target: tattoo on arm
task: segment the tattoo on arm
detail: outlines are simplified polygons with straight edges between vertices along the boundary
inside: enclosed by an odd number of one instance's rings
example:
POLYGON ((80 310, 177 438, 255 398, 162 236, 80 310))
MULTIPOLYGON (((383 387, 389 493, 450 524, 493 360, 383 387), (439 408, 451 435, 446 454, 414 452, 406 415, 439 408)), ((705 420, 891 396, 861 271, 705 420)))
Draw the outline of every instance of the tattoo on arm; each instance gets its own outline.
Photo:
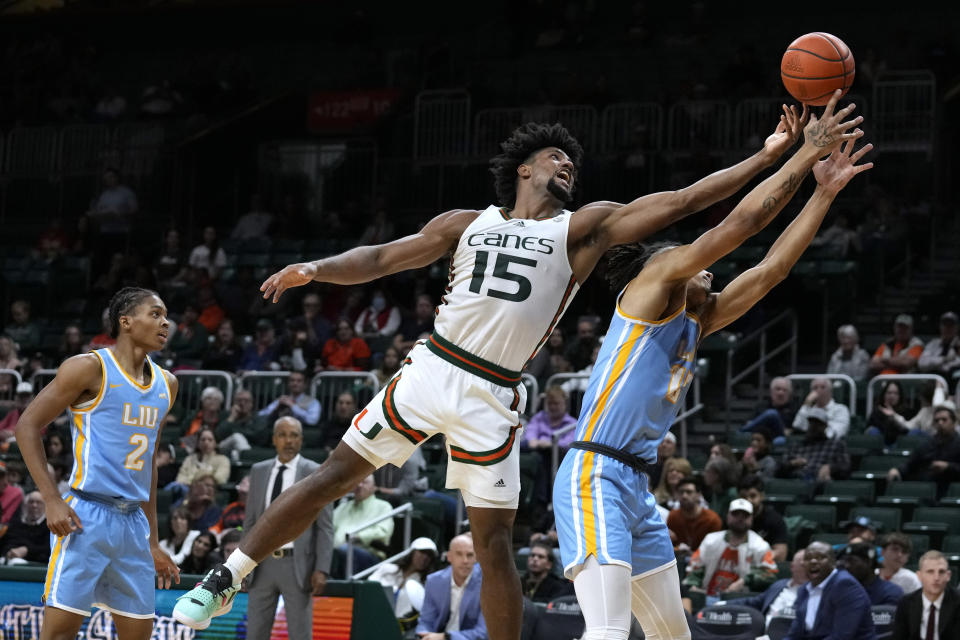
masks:
POLYGON ((834 136, 827 132, 827 127, 825 123, 819 122, 815 123, 810 132, 810 137, 813 144, 817 147, 826 147, 832 145, 835 141, 834 136))
POLYGON ((782 183, 779 188, 781 194, 779 197, 771 195, 764 199, 761 206, 764 211, 769 213, 774 211, 782 198, 791 196, 801 184, 806 172, 802 173, 804 174, 799 175, 795 173, 791 173, 782 183))

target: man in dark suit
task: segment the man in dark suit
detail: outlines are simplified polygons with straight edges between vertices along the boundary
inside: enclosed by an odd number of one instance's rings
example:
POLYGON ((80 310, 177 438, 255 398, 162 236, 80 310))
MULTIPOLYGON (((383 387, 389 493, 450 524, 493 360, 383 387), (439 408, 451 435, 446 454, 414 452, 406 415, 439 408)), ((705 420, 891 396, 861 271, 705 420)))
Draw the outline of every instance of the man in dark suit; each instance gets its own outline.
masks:
POLYGON ((790 565, 791 577, 779 579, 775 582, 762 593, 751 597, 738 599, 730 603, 740 605, 749 606, 758 610, 764 615, 767 625, 774 616, 795 616, 794 608, 797 596, 808 579, 804 563, 805 550, 801 549, 796 552, 790 565))
POLYGON ((903 590, 893 583, 879 578, 876 573, 877 567, 877 554, 875 545, 864 542, 856 542, 848 545, 841 551, 839 564, 861 583, 870 598, 872 605, 889 605, 896 606, 903 597, 903 590))
MULTIPOLYGON (((306 531, 294 541, 276 550, 259 565, 249 578, 248 623, 247 638, 251 640, 265 640, 269 638, 275 615, 278 598, 282 594, 285 605, 288 632, 291 640, 306 640, 312 637, 312 596, 322 594, 330 567, 333 545, 332 505, 328 505, 306 531)), ((250 488, 245 512, 244 529, 249 530, 277 496, 296 482, 312 473, 320 465, 299 455, 303 439, 301 422, 290 415, 276 420, 273 429, 273 443, 277 453, 276 458, 259 462, 252 467, 250 474, 250 488)))
POLYGON ((949 586, 951 575, 946 558, 941 552, 932 550, 920 557, 917 573, 923 587, 902 598, 895 613, 891 640, 960 640, 960 595, 949 586))
POLYGON ((870 599, 863 587, 856 579, 844 570, 835 568, 836 562, 833 550, 827 543, 813 542, 805 549, 804 562, 809 581, 799 592, 795 604, 796 617, 783 640, 877 640, 872 620, 870 599))
POLYGON ((470 534, 461 534, 451 540, 446 556, 450 566, 427 576, 423 605, 416 630, 417 636, 422 640, 488 640, 487 629, 480 605, 482 577, 470 534))

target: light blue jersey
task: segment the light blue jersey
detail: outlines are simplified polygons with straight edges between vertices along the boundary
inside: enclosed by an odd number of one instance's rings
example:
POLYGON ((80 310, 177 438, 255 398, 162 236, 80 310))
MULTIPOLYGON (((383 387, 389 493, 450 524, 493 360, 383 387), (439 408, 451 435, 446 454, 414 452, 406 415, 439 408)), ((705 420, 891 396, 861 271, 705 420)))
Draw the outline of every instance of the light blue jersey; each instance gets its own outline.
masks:
POLYGON ((152 374, 148 386, 139 385, 119 364, 110 349, 105 348, 92 352, 100 359, 102 371, 102 383, 97 397, 87 403, 71 407, 71 425, 75 462, 69 481, 70 488, 86 492, 129 500, 149 501, 152 479, 152 461, 159 427, 171 405, 171 393, 162 369, 147 358, 152 374))
MULTIPOLYGON (((630 317, 618 305, 602 345, 585 393, 578 423, 576 440, 600 444, 633 455, 652 465, 657 459, 657 448, 676 417, 694 374, 694 356, 700 333, 699 319, 682 309, 662 321, 652 322, 630 317)), ((565 574, 572 579, 580 565, 592 554, 600 564, 618 564, 631 568, 633 576, 643 575, 675 561, 672 544, 648 485, 648 477, 618 459, 587 450, 571 449, 561 464, 554 483, 554 511, 565 574)))

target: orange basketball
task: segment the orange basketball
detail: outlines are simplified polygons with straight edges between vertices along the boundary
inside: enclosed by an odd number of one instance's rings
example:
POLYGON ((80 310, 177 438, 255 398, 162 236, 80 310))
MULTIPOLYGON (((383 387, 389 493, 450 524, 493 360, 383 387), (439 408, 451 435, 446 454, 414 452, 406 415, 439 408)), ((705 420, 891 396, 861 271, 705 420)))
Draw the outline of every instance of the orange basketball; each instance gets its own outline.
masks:
POLYGON ((822 32, 812 32, 799 37, 790 44, 783 56, 781 63, 781 78, 786 89, 796 100, 814 106, 826 105, 835 89, 842 89, 845 95, 854 81, 855 65, 852 53, 845 43, 834 35, 822 32))

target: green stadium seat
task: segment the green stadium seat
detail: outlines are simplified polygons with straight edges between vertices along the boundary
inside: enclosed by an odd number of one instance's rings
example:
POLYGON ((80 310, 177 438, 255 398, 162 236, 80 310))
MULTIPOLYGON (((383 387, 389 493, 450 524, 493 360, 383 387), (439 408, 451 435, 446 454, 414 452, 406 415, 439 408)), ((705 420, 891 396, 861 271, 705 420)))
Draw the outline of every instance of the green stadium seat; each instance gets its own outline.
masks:
POLYGON ((887 483, 886 476, 886 471, 853 471, 850 476, 850 480, 867 480, 873 482, 875 487, 875 495, 881 495, 887 483))
POLYGON ((251 449, 245 450, 240 452, 240 460, 243 462, 253 463, 269 459, 276 456, 276 450, 271 447, 252 447, 251 449))
POLYGON ((949 527, 946 523, 938 522, 918 521, 914 520, 903 525, 902 531, 910 535, 920 534, 929 536, 931 548, 939 549, 942 548, 944 538, 948 532, 949 527))
POLYGON ((960 535, 952 534, 944 537, 942 545, 942 551, 946 553, 951 552, 956 552, 960 553, 960 535))
POLYGON ((884 496, 914 497, 918 498, 925 504, 932 504, 936 501, 937 487, 936 483, 932 482, 918 481, 896 481, 888 484, 885 489, 884 496))
POLYGON ((801 516, 818 524, 821 530, 829 531, 836 528, 837 522, 837 510, 835 506, 831 505, 809 504, 794 504, 786 506, 786 516, 801 516))
POLYGON ((913 496, 893 496, 885 495, 877 498, 873 505, 879 507, 888 507, 900 509, 902 517, 901 522, 909 521, 912 518, 914 510, 923 504, 920 498, 913 496))
POLYGON ((930 536, 925 534, 909 534, 909 538, 911 539, 912 549, 909 562, 917 562, 921 555, 930 549, 930 536))
POLYGON ((792 497, 791 502, 805 502, 809 500, 813 491, 810 486, 806 481, 798 479, 781 479, 775 478, 766 481, 765 488, 765 493, 768 500, 773 496, 785 496, 792 497))
POLYGON ((883 449, 883 440, 882 436, 873 434, 855 434, 847 434, 846 441, 848 450, 857 449, 861 450, 868 454, 881 454, 883 449))
POLYGON ((894 450, 911 452, 921 445, 926 443, 930 440, 929 436, 924 435, 922 436, 904 434, 899 436, 895 442, 893 448, 894 450))
POLYGON ((864 456, 861 460, 859 466, 858 471, 872 471, 885 473, 891 468, 900 466, 906 461, 906 457, 901 455, 882 455, 872 456, 864 456))
POLYGON ((326 460, 329 455, 329 451, 327 449, 320 447, 304 447, 300 452, 302 456, 319 464, 326 460))
POLYGON ((916 509, 913 515, 913 521, 932 522, 938 522, 947 524, 949 528, 948 534, 955 535, 960 534, 960 508, 934 507, 921 507, 916 509))
POLYGON ((811 542, 817 541, 824 542, 830 545, 841 544, 847 544, 847 536, 845 533, 837 532, 816 532, 811 537, 811 542))
POLYGON ((875 486, 873 482, 862 480, 836 480, 827 482, 823 490, 823 495, 852 495, 858 497, 862 503, 867 504, 872 503, 875 497, 875 486))
POLYGON ((814 497, 813 504, 821 506, 832 506, 836 509, 837 521, 847 520, 851 510, 862 502, 858 496, 850 495, 830 495, 822 494, 814 497))
POLYGON ((950 497, 960 497, 960 482, 953 482, 948 485, 948 489, 945 496, 950 497))
POLYGON ((850 515, 851 519, 855 519, 864 516, 882 527, 882 532, 887 533, 900 530, 902 517, 900 509, 889 507, 861 507, 853 508, 850 515))

